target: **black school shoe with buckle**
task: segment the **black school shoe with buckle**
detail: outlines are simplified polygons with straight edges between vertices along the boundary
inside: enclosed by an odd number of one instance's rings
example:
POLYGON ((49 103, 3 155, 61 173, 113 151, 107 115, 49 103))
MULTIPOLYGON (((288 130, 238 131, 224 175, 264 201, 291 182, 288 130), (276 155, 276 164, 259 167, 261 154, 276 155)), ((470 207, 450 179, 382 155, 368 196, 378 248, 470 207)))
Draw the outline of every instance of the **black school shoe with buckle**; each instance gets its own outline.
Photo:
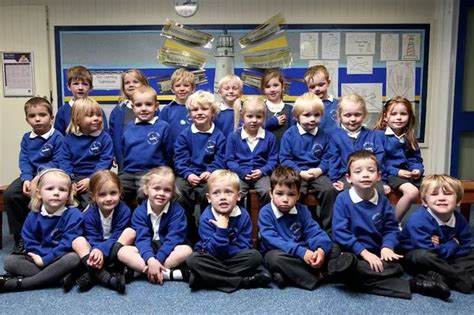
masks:
POLYGON ((429 296, 445 300, 449 298, 451 293, 449 287, 445 283, 441 281, 437 281, 418 276, 418 277, 410 280, 410 287, 413 292, 428 296, 429 296))
POLYGON ((243 278, 241 283, 241 287, 244 288, 248 289, 255 288, 267 288, 271 282, 272 281, 272 277, 270 273, 269 272, 265 270, 266 271, 261 271, 252 276, 243 278))

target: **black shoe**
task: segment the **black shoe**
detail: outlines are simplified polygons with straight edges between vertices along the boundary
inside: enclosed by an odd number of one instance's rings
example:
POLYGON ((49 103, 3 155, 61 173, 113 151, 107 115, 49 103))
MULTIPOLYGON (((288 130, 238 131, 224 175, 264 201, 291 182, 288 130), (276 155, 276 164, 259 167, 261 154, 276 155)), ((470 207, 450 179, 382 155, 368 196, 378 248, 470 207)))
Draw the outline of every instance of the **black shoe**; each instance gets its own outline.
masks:
POLYGON ((76 283, 78 284, 80 293, 81 292, 86 292, 93 288, 97 282, 97 281, 93 275, 89 272, 85 272, 77 279, 76 283))
POLYGON ((74 287, 75 283, 74 275, 71 273, 67 273, 61 280, 61 285, 63 288, 64 293, 68 293, 74 287))
POLYGON ((275 282, 279 289, 282 289, 286 287, 286 283, 284 278, 282 274, 278 272, 274 272, 272 276, 273 280, 273 282, 275 282))
POLYGON ((108 287, 116 291, 121 294, 125 294, 126 286, 125 279, 124 275, 114 273, 110 279, 108 285, 108 287))
POLYGON ((433 280, 437 282, 441 282, 446 283, 446 280, 444 276, 434 271, 428 271, 428 273, 426 275, 426 279, 431 280, 433 280))
POLYGON ((420 277, 414 278, 414 287, 411 289, 415 292, 423 295, 430 296, 438 298, 445 300, 450 297, 450 290, 448 286, 443 282, 439 282, 434 280, 428 279, 424 279, 420 277))
POLYGON ((266 271, 262 271, 264 272, 259 272, 252 276, 243 278, 241 283, 241 287, 249 289, 250 288, 264 288, 268 287, 268 286, 272 280, 272 279, 271 275, 266 271))
POLYGON ((5 283, 10 280, 14 279, 18 278, 17 277, 5 274, 6 275, 0 275, 0 292, 5 292, 10 291, 12 290, 9 290, 5 289, 5 283))
POLYGON ((347 271, 356 266, 358 261, 356 256, 350 253, 341 253, 337 258, 331 259, 328 262, 328 275, 331 276, 337 273, 341 273, 347 271))
POLYGON ((126 266, 124 268, 124 272, 123 272, 125 280, 125 283, 128 284, 133 281, 134 277, 134 271, 133 269, 126 266))
POLYGON ((14 245, 12 249, 12 254, 19 254, 26 253, 24 246, 24 242, 21 236, 16 237, 16 236, 14 237, 15 241, 14 245))

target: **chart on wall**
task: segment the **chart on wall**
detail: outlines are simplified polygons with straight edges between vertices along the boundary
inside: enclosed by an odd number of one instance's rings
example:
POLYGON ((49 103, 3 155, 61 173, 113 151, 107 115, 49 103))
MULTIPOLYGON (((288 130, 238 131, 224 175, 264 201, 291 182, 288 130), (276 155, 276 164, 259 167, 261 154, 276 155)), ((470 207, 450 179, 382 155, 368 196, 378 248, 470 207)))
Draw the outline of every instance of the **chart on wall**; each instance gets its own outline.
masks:
POLYGON ((278 15, 259 25, 181 25, 169 20, 164 25, 144 26, 133 26, 55 27, 58 94, 58 105, 70 99, 71 94, 67 87, 66 73, 68 68, 77 65, 83 65, 92 71, 94 88, 90 95, 103 104, 116 104, 120 91, 120 76, 123 71, 134 68, 140 69, 148 78, 151 86, 158 91, 160 103, 165 104, 174 99, 171 90, 171 74, 179 67, 185 67, 194 72, 198 89, 216 91, 218 79, 228 73, 233 73, 240 76, 244 82, 244 95, 260 95, 260 77, 265 68, 280 68, 285 76, 285 102, 292 102, 298 96, 307 91, 303 78, 308 67, 323 64, 330 73, 330 93, 335 97, 350 93, 357 93, 365 98, 369 114, 367 125, 372 125, 381 112, 384 102, 394 96, 404 96, 412 102, 417 116, 417 136, 421 143, 424 139, 426 108, 429 32, 429 24, 405 24, 389 25, 381 24, 353 25, 285 24, 283 18, 278 15))

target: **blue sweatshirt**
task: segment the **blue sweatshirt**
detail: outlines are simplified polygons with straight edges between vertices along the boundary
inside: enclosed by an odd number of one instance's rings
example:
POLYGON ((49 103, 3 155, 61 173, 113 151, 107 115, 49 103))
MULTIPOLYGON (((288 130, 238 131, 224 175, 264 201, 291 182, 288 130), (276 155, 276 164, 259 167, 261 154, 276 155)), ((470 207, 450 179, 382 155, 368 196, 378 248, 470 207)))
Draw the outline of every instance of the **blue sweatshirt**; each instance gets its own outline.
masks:
POLYGON ((384 148, 379 136, 372 130, 362 127, 359 135, 355 140, 349 136, 343 128, 332 129, 329 150, 330 155, 329 170, 328 174, 331 181, 335 182, 342 178, 347 173, 347 163, 349 155, 354 152, 361 150, 366 150, 375 154, 381 168, 381 172, 383 173, 384 157, 384 148))
POLYGON ((468 255, 473 245, 473 240, 469 224, 463 216, 454 210, 452 219, 447 222, 454 226, 444 224, 440 225, 436 218, 431 215, 426 207, 420 207, 409 217, 403 230, 400 236, 400 242, 399 247, 406 251, 418 249, 423 249, 436 252, 441 258, 445 259, 468 255), (431 241, 431 237, 435 235, 440 238, 440 244, 436 245, 431 241), (452 238, 456 238, 459 242, 459 244, 452 238))
POLYGON ((49 265, 56 259, 72 251, 72 241, 83 234, 83 230, 82 226, 83 222, 82 213, 76 208, 70 207, 60 216, 44 216, 39 212, 30 211, 23 225, 22 232, 22 238, 24 241, 26 252, 33 252, 41 257, 45 266, 49 265))
POLYGON ((300 132, 305 131, 297 125, 287 130, 283 136, 280 145, 279 159, 281 164, 292 168, 298 172, 305 171, 311 168, 321 168, 323 174, 326 174, 328 170, 329 152, 329 137, 320 128, 315 135, 308 133, 301 134, 300 132))
POLYGON ((136 123, 131 121, 124 132, 122 142, 124 167, 122 171, 131 173, 140 172, 145 172, 157 166, 168 166, 172 165, 171 160, 172 160, 173 144, 170 138, 170 126, 165 122, 160 119, 156 119, 156 121, 152 124, 145 122, 136 123))
POLYGON ((424 171, 423 161, 419 147, 415 150, 410 149, 404 138, 402 143, 394 134, 385 134, 385 130, 376 130, 375 132, 380 138, 384 146, 385 154, 384 177, 391 176, 398 176, 398 171, 401 169, 411 171, 416 170, 414 169, 420 170, 422 176, 424 171))
POLYGON ((338 99, 333 97, 334 96, 330 96, 329 95, 327 99, 322 100, 324 107, 324 113, 320 123, 319 128, 323 130, 328 134, 330 134, 333 130, 334 129, 338 128, 337 114, 337 110, 339 103, 338 99))
POLYGON ((221 107, 221 110, 214 121, 215 126, 220 130, 221 130, 226 138, 229 134, 235 130, 234 125, 234 109, 230 108, 222 109, 221 107))
POLYGON ((64 138, 61 150, 59 167, 73 177, 76 176, 90 176, 95 172, 101 170, 110 169, 113 163, 113 147, 112 140, 107 132, 102 131, 98 136, 88 135, 81 135, 69 134, 64 138))
POLYGON ((145 200, 142 204, 135 209, 132 216, 132 227, 136 232, 135 246, 137 247, 142 258, 143 258, 146 263, 150 257, 155 257, 162 265, 177 245, 182 245, 185 241, 187 229, 187 222, 184 210, 178 202, 171 202, 169 207, 166 213, 162 213, 161 219, 158 231, 159 237, 162 244, 156 253, 153 251, 152 242, 154 234, 152 223, 148 214, 148 200, 145 200))
POLYGON ((394 250, 398 243, 399 228, 395 216, 393 208, 385 196, 378 195, 378 200, 376 205, 370 201, 360 199, 352 188, 350 190, 339 193, 336 199, 334 207, 332 224, 333 238, 344 250, 352 252, 358 256, 365 249, 374 254, 378 254, 383 247, 394 250), (352 199, 356 199, 359 198, 355 203, 352 199))
POLYGON ((84 235, 90 244, 92 250, 96 248, 100 250, 107 258, 109 255, 113 245, 117 242, 122 232, 129 226, 131 217, 131 212, 128 206, 124 202, 120 202, 114 210, 112 216, 111 236, 107 239, 104 238, 104 233, 99 209, 96 204, 92 204, 83 212, 84 220, 84 235))
POLYGON ((185 105, 178 104, 175 100, 171 102, 161 110, 160 115, 159 114, 160 119, 166 122, 170 125, 170 137, 173 144, 174 144, 177 138, 181 132, 192 124, 191 118, 189 116, 188 111, 185 105))
POLYGON ((253 170, 261 169, 263 176, 269 176, 278 163, 278 151, 275 136, 269 132, 265 132, 265 135, 263 139, 259 139, 259 141, 253 152, 250 149, 246 140, 241 137, 242 127, 228 135, 226 145, 226 161, 228 169, 238 174, 241 180, 242 179, 253 170))
POLYGON ((286 253, 303 259, 307 249, 314 251, 321 248, 327 256, 332 248, 332 243, 329 237, 312 218, 310 213, 307 207, 298 203, 290 212, 285 214, 278 211, 275 205, 271 202, 266 205, 260 210, 258 220, 259 233, 261 237, 261 250, 264 252, 276 249, 281 250, 286 253))
POLYGON ((246 209, 237 207, 233 211, 230 216, 229 221, 228 228, 219 228, 208 221, 213 220, 218 220, 211 209, 211 206, 208 206, 201 216, 199 226, 199 234, 201 239, 195 246, 195 250, 199 251, 203 251, 219 259, 226 259, 231 257, 246 249, 250 249, 252 246, 251 242, 252 228, 250 217, 246 209))
MULTIPOLYGON (((63 105, 59 108, 55 118, 54 127, 54 128, 60 132, 64 135, 66 135, 66 130, 69 125, 71 117, 71 112, 73 101, 72 102, 68 102, 63 105)), ((108 129, 107 117, 102 109, 103 128, 107 133, 108 129)))
POLYGON ((19 157, 20 178, 22 182, 27 180, 31 181, 36 174, 45 168, 58 168, 61 148, 63 137, 59 131, 55 130, 51 130, 48 135, 38 136, 31 132, 25 133, 21 141, 21 147, 19 157))
POLYGON ((188 127, 180 134, 175 143, 175 156, 174 154, 175 167, 178 175, 186 180, 189 175, 194 174, 198 176, 206 171, 211 172, 218 169, 223 169, 225 166, 225 138, 221 131, 213 126, 211 127, 212 133, 200 132, 192 125, 192 127, 188 127))

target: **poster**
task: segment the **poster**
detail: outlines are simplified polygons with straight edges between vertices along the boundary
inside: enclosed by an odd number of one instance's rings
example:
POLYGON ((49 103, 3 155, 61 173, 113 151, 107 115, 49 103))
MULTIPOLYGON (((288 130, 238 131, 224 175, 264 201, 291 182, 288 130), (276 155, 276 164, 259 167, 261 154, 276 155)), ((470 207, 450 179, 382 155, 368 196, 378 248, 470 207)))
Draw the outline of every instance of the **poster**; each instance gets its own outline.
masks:
POLYGON ((33 65, 32 54, 31 52, 2 52, 3 93, 5 97, 12 97, 31 96, 35 95, 34 86, 33 65))

